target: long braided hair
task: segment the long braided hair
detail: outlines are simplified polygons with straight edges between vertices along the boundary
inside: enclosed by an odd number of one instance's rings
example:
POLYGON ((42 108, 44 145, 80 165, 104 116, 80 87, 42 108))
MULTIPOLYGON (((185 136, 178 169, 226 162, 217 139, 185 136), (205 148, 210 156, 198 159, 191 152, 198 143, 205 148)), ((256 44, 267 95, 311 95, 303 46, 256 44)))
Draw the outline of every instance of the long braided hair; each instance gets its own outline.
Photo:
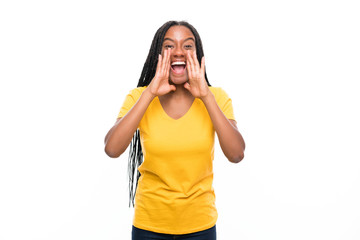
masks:
MULTIPOLYGON (((164 37, 169 28, 173 26, 184 26, 188 28, 193 34, 195 38, 195 42, 198 62, 201 63, 201 59, 204 55, 201 39, 196 29, 192 25, 185 21, 168 21, 159 28, 155 34, 150 48, 149 53, 145 62, 143 68, 137 87, 141 87, 148 86, 155 75, 156 71, 156 67, 158 62, 158 57, 160 53, 161 55, 164 37)), ((136 169, 143 163, 143 154, 140 141, 140 133, 139 129, 137 129, 130 144, 130 149, 128 161, 129 189, 129 207, 134 206, 134 200, 136 192, 139 177, 141 176, 140 172, 136 169)), ((211 86, 207 78, 206 70, 205 72, 205 78, 208 86, 211 86)))

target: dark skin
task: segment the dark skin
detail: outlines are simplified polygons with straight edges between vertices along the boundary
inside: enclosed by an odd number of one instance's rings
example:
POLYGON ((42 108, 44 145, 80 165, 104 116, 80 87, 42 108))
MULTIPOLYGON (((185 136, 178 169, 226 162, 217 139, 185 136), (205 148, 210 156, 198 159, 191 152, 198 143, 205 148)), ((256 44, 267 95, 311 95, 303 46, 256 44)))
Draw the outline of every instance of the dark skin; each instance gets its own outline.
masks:
POLYGON ((214 96, 210 90, 205 79, 205 60, 203 56, 200 64, 197 59, 196 55, 195 38, 190 30, 183 26, 172 26, 167 32, 165 36, 161 54, 159 58, 155 76, 138 101, 128 113, 123 118, 119 118, 113 127, 108 133, 105 138, 105 152, 111 157, 118 157, 123 153, 129 144, 135 131, 142 117, 151 101, 157 96, 164 110, 171 118, 176 119, 181 118, 190 108, 195 98, 201 99, 206 107, 218 137, 220 145, 224 154, 231 163, 238 163, 244 158, 245 143, 237 127, 236 121, 227 119, 216 102, 214 96), (186 62, 186 70, 180 74, 171 70, 171 63, 177 61, 186 62))
POLYGON ((195 98, 187 89, 185 89, 184 85, 188 80, 188 72, 186 68, 183 74, 178 75, 171 71, 170 64, 176 61, 186 62, 186 52, 194 52, 196 47, 195 46, 195 38, 190 30, 185 27, 171 27, 164 36, 164 40, 162 48, 162 56, 164 56, 164 60, 169 64, 169 68, 166 64, 166 68, 164 74, 166 79, 168 74, 168 80, 169 84, 175 86, 175 91, 171 91, 163 95, 159 96, 160 102, 164 110, 170 117, 174 119, 178 119, 185 115, 191 106, 195 98), (165 51, 169 51, 168 53, 165 51))

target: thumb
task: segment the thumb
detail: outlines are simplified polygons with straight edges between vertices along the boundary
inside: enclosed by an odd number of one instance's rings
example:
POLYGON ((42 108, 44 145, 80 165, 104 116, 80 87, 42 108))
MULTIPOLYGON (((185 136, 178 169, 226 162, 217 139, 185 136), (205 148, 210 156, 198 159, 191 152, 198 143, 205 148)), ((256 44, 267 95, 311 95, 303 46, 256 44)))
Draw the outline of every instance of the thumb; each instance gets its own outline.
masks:
POLYGON ((190 85, 187 81, 184 85, 184 89, 185 88, 188 90, 190 90, 190 85))

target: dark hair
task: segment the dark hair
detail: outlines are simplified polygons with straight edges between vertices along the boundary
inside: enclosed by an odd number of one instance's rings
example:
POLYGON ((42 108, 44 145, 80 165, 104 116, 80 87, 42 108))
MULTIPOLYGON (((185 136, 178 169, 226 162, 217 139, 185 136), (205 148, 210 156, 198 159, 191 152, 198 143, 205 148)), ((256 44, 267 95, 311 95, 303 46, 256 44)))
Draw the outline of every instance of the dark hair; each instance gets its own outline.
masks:
MULTIPOLYGON (((196 29, 192 25, 185 21, 168 21, 159 28, 155 34, 150 48, 149 53, 145 62, 143 68, 137 87, 141 87, 148 86, 154 77, 156 72, 156 68, 158 61, 158 57, 160 53, 161 55, 164 37, 169 28, 173 26, 184 26, 188 28, 193 34, 195 38, 196 51, 199 64, 204 54, 201 39, 196 29)), ((140 140, 140 133, 138 129, 137 129, 130 144, 130 149, 128 163, 129 187, 129 207, 134 206, 134 200, 136 192, 138 180, 141 174, 137 169, 143 162, 143 155, 140 140), (134 189, 134 180, 136 185, 134 189)), ((207 78, 206 70, 205 72, 205 78, 208 86, 211 86, 207 78)))

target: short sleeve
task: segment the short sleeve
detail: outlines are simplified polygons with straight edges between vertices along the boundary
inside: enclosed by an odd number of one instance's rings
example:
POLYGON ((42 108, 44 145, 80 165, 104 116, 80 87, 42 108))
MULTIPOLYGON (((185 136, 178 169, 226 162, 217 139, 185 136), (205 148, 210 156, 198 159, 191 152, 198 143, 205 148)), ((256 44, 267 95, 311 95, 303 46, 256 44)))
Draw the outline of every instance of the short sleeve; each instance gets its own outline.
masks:
POLYGON ((235 119, 232 102, 231 98, 228 95, 222 88, 218 87, 216 92, 216 96, 217 102, 220 108, 224 114, 228 119, 231 119, 236 121, 235 119))
POLYGON ((125 116, 127 113, 139 99, 142 93, 145 89, 147 87, 140 87, 133 89, 129 92, 125 98, 125 99, 119 113, 117 117, 118 118, 125 116))

